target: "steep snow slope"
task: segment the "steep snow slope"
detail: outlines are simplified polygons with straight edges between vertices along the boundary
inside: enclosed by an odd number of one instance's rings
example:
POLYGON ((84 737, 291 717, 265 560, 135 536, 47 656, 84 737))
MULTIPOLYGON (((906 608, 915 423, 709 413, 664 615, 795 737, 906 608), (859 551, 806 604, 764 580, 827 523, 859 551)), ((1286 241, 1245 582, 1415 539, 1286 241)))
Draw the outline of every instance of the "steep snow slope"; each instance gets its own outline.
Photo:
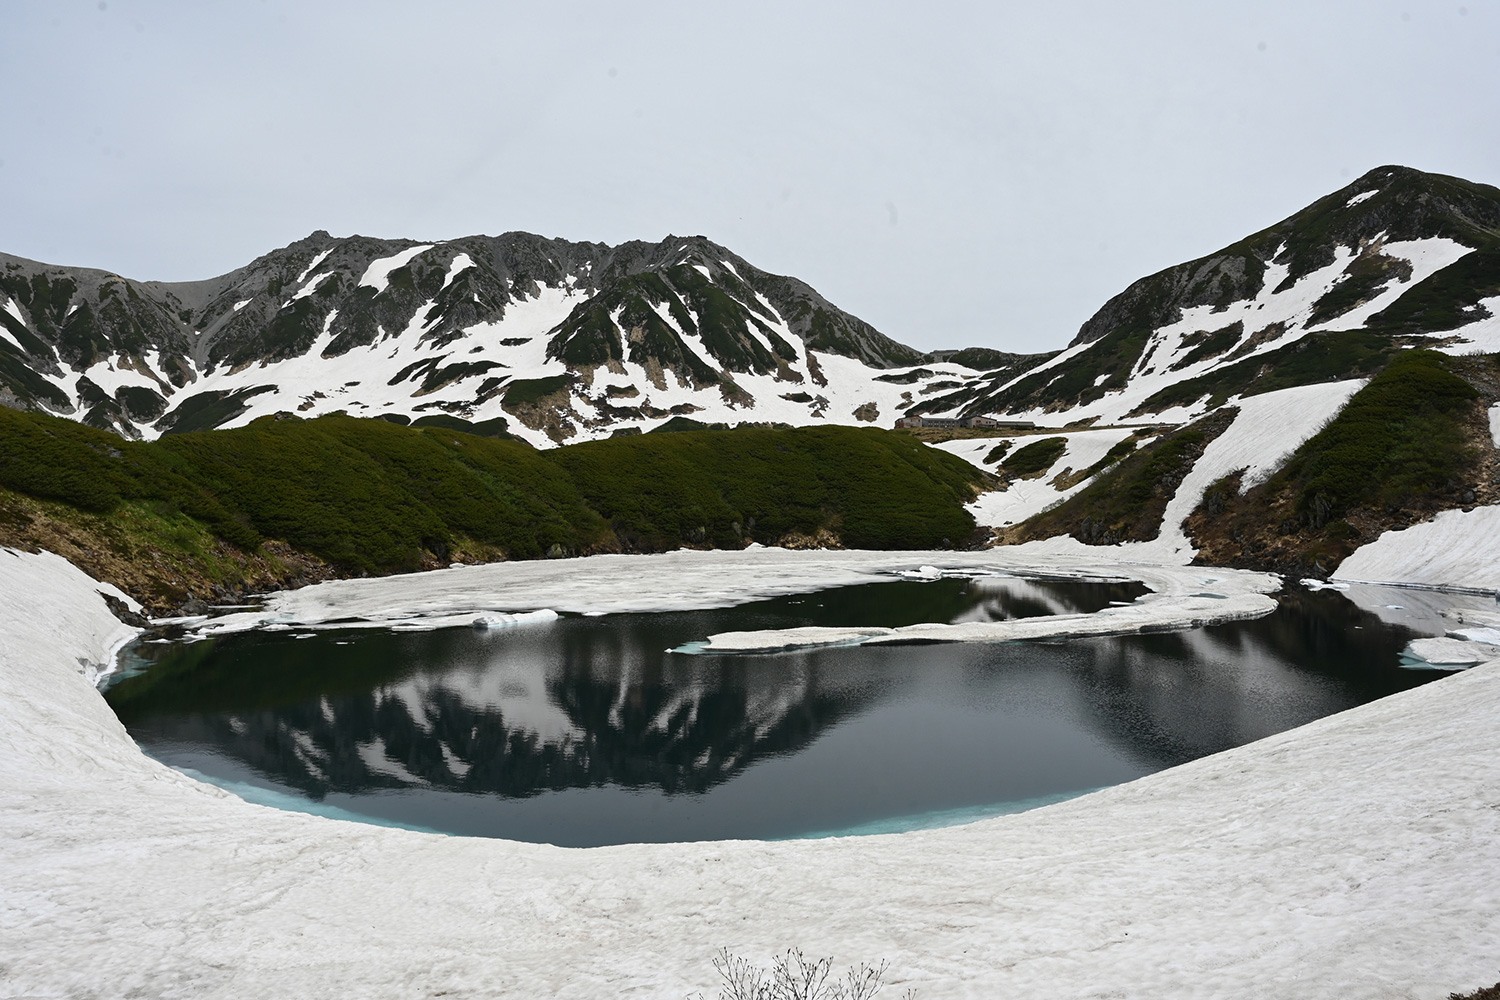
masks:
MULTIPOLYGON (((1284 459, 1332 418, 1365 382, 1353 380, 1286 389, 1229 401, 1238 411, 1228 430, 1213 440, 1175 491, 1167 505, 1159 538, 1148 542, 1128 542, 1114 547, 1132 559, 1171 564, 1188 563, 1197 553, 1182 529, 1182 522, 1197 507, 1205 490, 1214 482, 1234 471, 1243 470, 1242 492, 1259 483, 1279 467, 1284 459)), ((1072 480, 1070 473, 1088 469, 1101 460, 1112 447, 1136 432, 1128 426, 1057 434, 1043 432, 1010 438, 960 439, 937 446, 992 472, 998 465, 982 461, 986 454, 1002 441, 1013 441, 1012 452, 1032 441, 1059 436, 1068 443, 1065 452, 1039 477, 1011 482, 1007 489, 984 493, 969 508, 980 525, 1001 527, 1020 522, 1082 491, 1093 479, 1072 480)))
POLYGON ((1471 590, 1500 596, 1500 568, 1495 565, 1493 540, 1500 531, 1500 506, 1482 506, 1467 510, 1442 511, 1434 520, 1398 531, 1389 531, 1355 551, 1339 565, 1332 578, 1341 582, 1400 583, 1449 589, 1471 590))
POLYGON ((1082 478, 1070 486, 1060 484, 1059 479, 1092 467, 1103 459, 1111 448, 1132 435, 1133 431, 1128 426, 1059 434, 1046 433, 1008 438, 968 438, 939 443, 938 447, 992 473, 998 470, 1001 462, 984 462, 985 458, 999 443, 1013 441, 1012 452, 1034 441, 1058 436, 1066 442, 1066 450, 1038 477, 1013 481, 1003 490, 994 490, 981 495, 969 508, 981 526, 1002 526, 1022 521, 1083 488, 1091 480, 1082 478))

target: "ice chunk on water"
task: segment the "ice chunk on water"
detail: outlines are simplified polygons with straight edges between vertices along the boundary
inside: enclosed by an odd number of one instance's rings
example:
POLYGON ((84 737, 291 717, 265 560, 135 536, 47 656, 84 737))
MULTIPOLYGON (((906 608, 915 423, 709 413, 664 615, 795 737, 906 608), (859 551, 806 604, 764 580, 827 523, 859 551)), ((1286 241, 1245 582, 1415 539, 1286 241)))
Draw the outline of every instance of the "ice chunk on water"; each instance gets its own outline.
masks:
POLYGON ((1402 665, 1418 669, 1456 670, 1471 667, 1479 663, 1499 658, 1497 651, 1483 644, 1450 638, 1421 638, 1410 641, 1402 652, 1402 665))
POLYGON ((550 609, 541 609, 536 611, 515 613, 504 613, 494 612, 478 615, 471 623, 474 628, 484 630, 505 629, 533 625, 546 624, 559 619, 558 613, 550 609))

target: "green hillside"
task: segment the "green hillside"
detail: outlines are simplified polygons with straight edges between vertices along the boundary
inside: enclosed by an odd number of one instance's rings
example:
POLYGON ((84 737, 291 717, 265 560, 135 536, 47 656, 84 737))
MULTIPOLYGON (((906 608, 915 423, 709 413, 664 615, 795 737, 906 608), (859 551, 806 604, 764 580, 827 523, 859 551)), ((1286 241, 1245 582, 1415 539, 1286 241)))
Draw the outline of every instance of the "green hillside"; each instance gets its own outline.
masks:
POLYGON ((1498 367, 1494 355, 1455 359, 1430 351, 1412 351, 1398 355, 1344 406, 1337 416, 1290 455, 1280 469, 1265 482, 1241 494, 1238 474, 1212 484, 1186 527, 1200 549, 1200 561, 1215 563, 1231 557, 1235 564, 1298 573, 1329 572, 1355 548, 1389 530, 1426 520, 1441 510, 1493 502, 1494 483, 1486 398, 1475 386, 1494 385, 1498 367))
POLYGON ((660 551, 685 545, 739 547, 747 543, 830 544, 874 548, 940 547, 968 542, 976 527, 964 507, 984 475, 951 455, 925 448, 908 436, 865 428, 711 430, 606 440, 541 452, 511 440, 479 437, 442 427, 408 428, 390 422, 343 417, 261 419, 246 428, 171 435, 154 442, 132 442, 67 420, 0 408, 0 543, 58 550, 99 578, 116 583, 158 611, 192 598, 228 595, 327 577, 410 571, 460 561, 531 558, 615 551, 660 551))
MULTIPOLYGON (((1430 351, 1406 351, 1391 358, 1330 422, 1293 452, 1267 481, 1241 494, 1243 469, 1213 483, 1184 527, 1198 549, 1200 563, 1277 571, 1295 576, 1330 573, 1353 549, 1389 530, 1424 521, 1441 510, 1494 502, 1498 498, 1486 410, 1500 384, 1500 363, 1494 355, 1452 358, 1430 351)), ((1230 426, 1237 412, 1233 406, 1222 408, 1135 451, 1074 495, 1018 525, 997 533, 1000 541, 1015 543, 1067 534, 1092 545, 1156 539, 1167 503, 1211 441, 1230 426)))

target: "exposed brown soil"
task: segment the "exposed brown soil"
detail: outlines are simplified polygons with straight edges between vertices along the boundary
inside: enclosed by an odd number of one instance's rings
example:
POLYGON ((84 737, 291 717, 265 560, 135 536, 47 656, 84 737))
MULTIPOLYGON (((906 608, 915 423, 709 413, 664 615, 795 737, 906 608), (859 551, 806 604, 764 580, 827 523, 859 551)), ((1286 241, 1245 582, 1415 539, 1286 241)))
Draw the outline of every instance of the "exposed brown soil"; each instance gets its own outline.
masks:
POLYGON ((0 490, 0 544, 32 552, 47 550, 62 556, 96 579, 112 584, 142 603, 152 617, 191 611, 197 602, 234 603, 250 595, 300 586, 342 575, 327 563, 278 541, 267 540, 256 553, 248 553, 216 538, 201 556, 173 555, 143 544, 120 515, 93 515, 0 490))

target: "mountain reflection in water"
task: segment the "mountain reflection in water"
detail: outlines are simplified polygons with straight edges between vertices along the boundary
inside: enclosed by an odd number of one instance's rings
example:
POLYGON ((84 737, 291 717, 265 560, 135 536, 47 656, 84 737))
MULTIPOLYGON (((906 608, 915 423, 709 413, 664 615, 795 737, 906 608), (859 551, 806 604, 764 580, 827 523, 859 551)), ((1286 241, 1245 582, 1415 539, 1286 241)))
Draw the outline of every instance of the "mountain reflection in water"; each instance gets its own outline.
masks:
POLYGON ((1178 633, 1058 642, 819 649, 760 656, 684 656, 666 650, 715 632, 812 624, 883 625, 992 619, 1092 610, 1140 595, 1139 585, 983 579, 875 583, 709 611, 563 618, 549 626, 511 631, 248 633, 188 645, 134 647, 144 669, 112 686, 106 695, 137 741, 159 760, 222 780, 277 788, 361 814, 453 832, 577 845, 644 841, 788 836, 946 810, 991 807, 1117 783, 1289 728, 1427 679, 1395 665, 1408 633, 1381 623, 1334 594, 1292 593, 1267 619, 1178 633))

